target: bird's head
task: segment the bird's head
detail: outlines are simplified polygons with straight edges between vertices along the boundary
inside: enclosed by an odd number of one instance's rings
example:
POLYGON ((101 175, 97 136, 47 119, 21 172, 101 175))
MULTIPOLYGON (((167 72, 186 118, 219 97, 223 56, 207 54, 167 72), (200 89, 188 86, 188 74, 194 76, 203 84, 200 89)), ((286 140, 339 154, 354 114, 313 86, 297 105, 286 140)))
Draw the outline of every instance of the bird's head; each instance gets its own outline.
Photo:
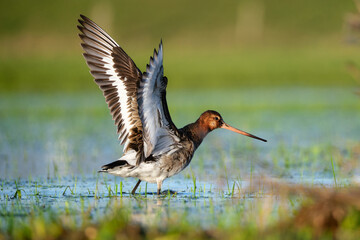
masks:
POLYGON ((215 129, 220 128, 227 129, 240 134, 257 139, 266 142, 268 141, 251 134, 235 128, 225 123, 221 115, 217 112, 212 110, 208 110, 201 114, 200 118, 198 120, 201 126, 207 129, 208 133, 209 132, 215 129))

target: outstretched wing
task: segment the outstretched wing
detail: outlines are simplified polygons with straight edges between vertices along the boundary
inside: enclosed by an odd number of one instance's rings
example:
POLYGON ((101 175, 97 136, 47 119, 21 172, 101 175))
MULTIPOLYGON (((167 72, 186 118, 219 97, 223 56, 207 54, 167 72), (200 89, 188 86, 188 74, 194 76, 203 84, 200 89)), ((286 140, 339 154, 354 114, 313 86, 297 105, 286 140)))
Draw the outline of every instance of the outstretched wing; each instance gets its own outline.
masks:
POLYGON ((144 150, 145 158, 152 154, 155 155, 171 150, 171 147, 179 141, 177 134, 177 129, 173 123, 170 116, 166 100, 166 96, 167 78, 163 76, 163 53, 162 42, 160 42, 158 53, 155 49, 154 52, 153 57, 150 58, 150 62, 147 66, 146 72, 143 74, 138 91, 139 114, 143 125, 143 132, 144 150))
POLYGON ((78 27, 81 32, 79 35, 83 42, 81 44, 85 52, 84 56, 97 85, 102 90, 116 126, 120 141, 124 146, 124 153, 130 150, 135 150, 137 157, 137 164, 143 160, 142 124, 138 113, 137 92, 137 86, 142 76, 140 71, 132 60, 116 42, 102 29, 96 24, 82 14, 78 22, 82 25, 78 27))

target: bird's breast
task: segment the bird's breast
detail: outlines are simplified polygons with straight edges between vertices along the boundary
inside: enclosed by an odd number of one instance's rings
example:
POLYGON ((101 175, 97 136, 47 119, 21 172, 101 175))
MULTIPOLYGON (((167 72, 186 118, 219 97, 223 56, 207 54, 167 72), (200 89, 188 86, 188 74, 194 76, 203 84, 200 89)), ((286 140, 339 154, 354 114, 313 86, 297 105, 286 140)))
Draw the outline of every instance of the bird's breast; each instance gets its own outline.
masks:
POLYGON ((168 177, 169 177, 178 173, 182 170, 189 165, 193 156, 194 152, 194 144, 190 141, 183 141, 179 147, 175 150, 177 151, 170 151, 160 156, 159 162, 160 164, 161 172, 167 173, 168 177))

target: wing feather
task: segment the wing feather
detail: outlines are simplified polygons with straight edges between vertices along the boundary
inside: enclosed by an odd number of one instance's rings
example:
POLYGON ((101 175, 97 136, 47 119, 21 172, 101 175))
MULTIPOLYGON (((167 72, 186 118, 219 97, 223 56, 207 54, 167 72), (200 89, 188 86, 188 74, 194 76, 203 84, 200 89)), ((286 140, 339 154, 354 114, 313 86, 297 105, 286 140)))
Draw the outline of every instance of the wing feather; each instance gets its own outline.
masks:
POLYGON ((138 85, 142 77, 142 74, 130 57, 125 52, 106 32, 95 23, 86 17, 81 15, 78 28, 81 32, 79 35, 82 40, 81 45, 85 52, 83 55, 88 65, 96 83, 103 92, 111 114, 116 126, 120 141, 124 146, 124 155, 128 151, 136 151, 136 161, 133 163, 138 165, 144 158, 143 152, 142 127, 142 123, 139 115, 138 108, 137 95, 138 85))
POLYGON ((153 57, 151 57, 145 73, 143 73, 138 92, 138 100, 140 117, 143 124, 143 132, 144 150, 145 158, 153 154, 160 154, 168 150, 179 141, 177 134, 177 130, 171 119, 166 101, 166 96, 167 78, 163 76, 163 53, 162 42, 160 42, 158 53, 155 49, 154 52, 153 57))

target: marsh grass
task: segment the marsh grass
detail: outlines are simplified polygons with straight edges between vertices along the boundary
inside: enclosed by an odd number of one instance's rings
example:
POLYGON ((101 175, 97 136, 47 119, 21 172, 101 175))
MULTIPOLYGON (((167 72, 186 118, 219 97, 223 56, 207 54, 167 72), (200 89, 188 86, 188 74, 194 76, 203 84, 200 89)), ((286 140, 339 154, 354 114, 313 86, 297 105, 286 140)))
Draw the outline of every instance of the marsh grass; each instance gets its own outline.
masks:
MULTIPOLYGON (((91 204, 87 204, 85 198, 80 198, 80 207, 76 208, 71 199, 65 200, 63 208, 52 208, 40 209, 35 201, 23 209, 23 204, 14 198, 10 209, 1 212, 1 221, 5 223, 1 228, 0 236, 22 239, 55 238, 100 239, 106 236, 113 240, 119 235, 127 239, 175 236, 178 240, 193 237, 200 239, 221 239, 225 238, 248 239, 277 239, 281 236, 294 239, 326 239, 331 236, 340 239, 344 236, 348 239, 356 239, 355 234, 359 233, 357 222, 360 218, 360 206, 358 201, 360 194, 358 187, 353 188, 311 187, 300 185, 289 185, 273 179, 259 178, 253 178, 253 186, 263 186, 253 189, 247 188, 245 192, 257 193, 255 198, 244 200, 233 200, 225 201, 224 207, 220 211, 218 204, 214 204, 215 198, 203 199, 203 211, 211 216, 212 221, 192 217, 192 211, 197 208, 197 204, 191 209, 186 208, 182 211, 177 211, 175 206, 168 209, 172 201, 184 200, 184 196, 167 194, 159 197, 136 195, 137 207, 133 207, 119 200, 109 201, 101 208, 103 212, 96 221, 92 220, 99 206, 91 204), (139 211, 146 213, 142 218, 136 217, 139 211), (26 217, 20 223, 18 216, 26 217), (165 224, 163 217, 167 215, 165 224), (187 223, 192 218, 192 224, 187 223), (206 221, 204 226, 201 221, 206 221), (146 219, 152 219, 146 223, 146 219)), ((120 199, 129 201, 132 197, 128 196, 120 199)), ((197 202, 195 198, 187 198, 192 201, 197 202)))
POLYGON ((329 158, 331 159, 332 170, 334 181, 335 187, 337 187, 337 184, 335 171, 333 157, 329 158))
MULTIPOLYGON (((279 193, 286 196, 297 195, 304 197, 294 215, 287 220, 279 224, 278 228, 306 229, 311 232, 311 236, 315 238, 330 236, 341 239, 343 238, 338 235, 347 232, 346 236, 348 237, 349 231, 355 231, 351 234, 355 234, 359 232, 358 227, 354 229, 342 229, 347 221, 353 218, 358 219, 360 215, 360 207, 359 203, 360 191, 359 187, 341 188, 336 187, 332 188, 316 187, 309 187, 297 185, 293 186, 279 185, 275 183, 276 187, 272 186, 272 189, 274 189, 279 193)), ((353 227, 359 224, 356 219, 352 226, 353 227)))

